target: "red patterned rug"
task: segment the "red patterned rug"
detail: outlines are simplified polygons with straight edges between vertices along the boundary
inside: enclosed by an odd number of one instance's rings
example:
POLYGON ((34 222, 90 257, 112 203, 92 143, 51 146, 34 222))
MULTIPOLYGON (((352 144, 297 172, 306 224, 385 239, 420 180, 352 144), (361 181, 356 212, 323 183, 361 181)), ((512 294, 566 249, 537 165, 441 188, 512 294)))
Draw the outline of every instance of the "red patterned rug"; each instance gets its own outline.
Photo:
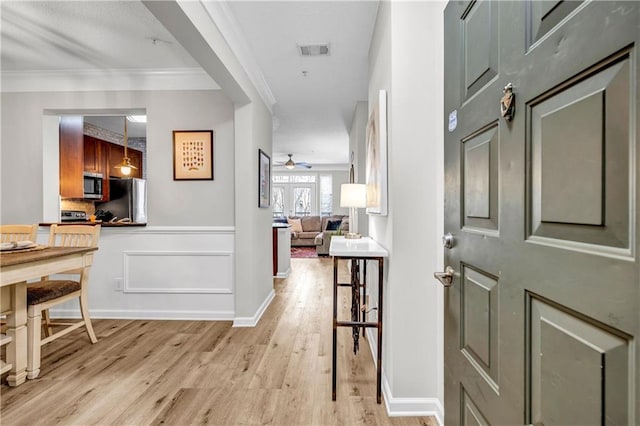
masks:
POLYGON ((317 255, 316 248, 317 247, 314 246, 310 247, 291 247, 291 258, 317 258, 318 256, 317 255))

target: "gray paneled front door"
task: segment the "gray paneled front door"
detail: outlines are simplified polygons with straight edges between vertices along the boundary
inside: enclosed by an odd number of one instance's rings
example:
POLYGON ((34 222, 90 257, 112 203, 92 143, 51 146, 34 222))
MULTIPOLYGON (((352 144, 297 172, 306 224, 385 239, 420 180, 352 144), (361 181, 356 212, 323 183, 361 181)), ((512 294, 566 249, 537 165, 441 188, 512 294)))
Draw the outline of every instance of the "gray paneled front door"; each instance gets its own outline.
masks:
POLYGON ((619 425, 640 424, 640 292, 639 239, 640 162, 638 92, 640 2, 487 1, 451 2, 445 12, 445 149, 445 231, 453 234, 453 246, 445 250, 445 264, 455 269, 453 285, 445 291, 445 407, 447 424, 619 425), (500 104, 506 84, 512 82, 516 109, 512 122, 502 117, 500 104))

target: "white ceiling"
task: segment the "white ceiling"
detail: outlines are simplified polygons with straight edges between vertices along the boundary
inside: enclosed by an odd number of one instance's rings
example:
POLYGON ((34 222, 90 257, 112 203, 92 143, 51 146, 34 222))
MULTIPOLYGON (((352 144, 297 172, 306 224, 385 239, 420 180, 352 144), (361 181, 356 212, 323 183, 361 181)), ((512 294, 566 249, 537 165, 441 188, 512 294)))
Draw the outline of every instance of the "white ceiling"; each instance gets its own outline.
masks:
POLYGON ((2 35, 1 56, 3 71, 119 69, 150 69, 199 67, 195 60, 179 45, 171 35, 139 1, 8 1, 2 0, 1 31, 2 35), (162 40, 154 44, 153 39, 162 40))
MULTIPOLYGON (((84 116, 84 122, 88 123, 100 128, 122 135, 124 134, 124 116, 84 116)), ((146 137, 146 123, 142 123, 129 121, 127 123, 127 132, 128 138, 139 138, 146 137)))
MULTIPOLYGON (((349 163, 348 133, 356 102, 367 98, 368 51, 378 6, 378 1, 304 1, 231 1, 227 3, 276 101, 274 108, 273 161, 286 161, 288 153, 293 153, 294 159, 320 165, 349 163), (295 45, 316 42, 330 43, 330 55, 323 57, 301 57, 295 45)), ((1 5, 1 64, 3 72, 90 70, 192 69, 200 67, 140 1, 2 1, 1 5)))
POLYGON ((274 111, 273 158, 277 161, 286 161, 288 153, 294 153, 293 159, 314 164, 331 163, 345 164, 349 163, 348 134, 356 102, 367 99, 368 67, 368 52, 378 6, 378 1, 285 1, 281 2, 265 1, 239 1, 228 3, 255 58, 276 100, 274 111), (302 57, 297 50, 297 44, 308 44, 329 42, 331 55, 319 57, 302 57), (302 71, 307 71, 307 77, 303 76, 302 71))

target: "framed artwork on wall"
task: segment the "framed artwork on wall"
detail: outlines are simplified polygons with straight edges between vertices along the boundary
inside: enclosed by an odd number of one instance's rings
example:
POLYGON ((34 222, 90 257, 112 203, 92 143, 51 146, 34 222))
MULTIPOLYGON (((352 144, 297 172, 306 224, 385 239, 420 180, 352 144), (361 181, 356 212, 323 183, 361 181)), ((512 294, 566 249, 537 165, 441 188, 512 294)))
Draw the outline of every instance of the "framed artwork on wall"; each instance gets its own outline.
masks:
POLYGON ((259 208, 267 208, 270 206, 271 196, 271 164, 270 157, 263 151, 259 148, 258 157, 259 170, 258 176, 259 180, 258 185, 259 202, 258 203, 259 208))
POLYGON ((367 213, 385 216, 388 214, 387 197, 387 113, 386 109, 387 97, 386 91, 380 90, 374 104, 366 129, 366 161, 367 213))
POLYGON ((213 180, 213 130, 188 131, 180 130, 173 130, 173 180, 213 180))

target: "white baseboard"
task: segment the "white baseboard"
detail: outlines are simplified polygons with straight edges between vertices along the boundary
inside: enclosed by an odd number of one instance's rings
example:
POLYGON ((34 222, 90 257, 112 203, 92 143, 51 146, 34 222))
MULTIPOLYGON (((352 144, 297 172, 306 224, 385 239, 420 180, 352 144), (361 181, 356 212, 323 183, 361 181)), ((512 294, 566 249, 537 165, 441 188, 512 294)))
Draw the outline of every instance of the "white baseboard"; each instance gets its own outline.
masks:
POLYGON ((291 268, 289 268, 284 272, 279 272, 273 277, 278 278, 286 278, 290 275, 291 271, 291 268))
MULTIPOLYGON (((90 309, 90 315, 92 319, 122 319, 145 320, 198 320, 221 321, 228 321, 233 320, 235 314, 231 311, 188 311, 134 310, 112 310, 90 309)), ((51 309, 52 316, 63 318, 81 318, 79 310, 71 309, 51 309)))
POLYGON ((255 327, 275 296, 275 292, 273 288, 266 298, 253 317, 235 317, 233 320, 233 327, 255 327))
MULTIPOLYGON (((437 398, 399 398, 392 395, 391 389, 383 365, 382 374, 382 391, 388 416, 392 417, 409 416, 430 416, 435 418, 439 425, 444 425, 444 408, 441 401, 437 398)), ((373 359, 374 366, 377 366, 377 347, 373 346, 374 339, 377 338, 372 328, 366 328, 367 339, 373 359)))

